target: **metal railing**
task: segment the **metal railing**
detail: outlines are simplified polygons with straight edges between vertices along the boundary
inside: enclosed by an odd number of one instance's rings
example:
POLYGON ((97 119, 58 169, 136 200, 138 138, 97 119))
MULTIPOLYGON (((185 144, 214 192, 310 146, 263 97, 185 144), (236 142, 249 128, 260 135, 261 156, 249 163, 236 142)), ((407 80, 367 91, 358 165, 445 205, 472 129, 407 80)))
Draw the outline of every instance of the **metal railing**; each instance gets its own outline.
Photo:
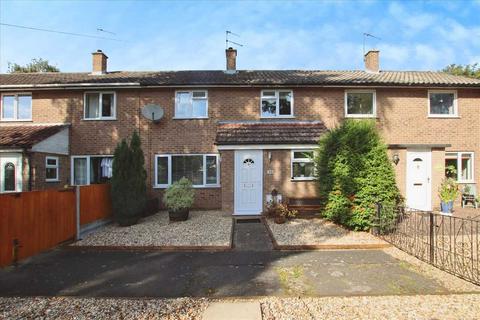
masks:
POLYGON ((408 253, 439 268, 476 284, 480 284, 479 261, 479 255, 480 221, 471 219, 438 214, 431 212, 412 210, 402 207, 391 207, 378 204, 374 224, 374 233, 381 238, 408 253))

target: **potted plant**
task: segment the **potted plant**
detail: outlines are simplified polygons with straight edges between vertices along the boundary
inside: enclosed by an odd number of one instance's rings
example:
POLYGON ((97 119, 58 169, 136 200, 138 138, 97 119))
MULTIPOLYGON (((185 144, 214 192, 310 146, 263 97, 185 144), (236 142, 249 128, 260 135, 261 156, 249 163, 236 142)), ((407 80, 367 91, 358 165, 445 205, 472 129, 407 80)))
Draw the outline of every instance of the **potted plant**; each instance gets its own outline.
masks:
POLYGON ((439 195, 441 202, 441 212, 443 213, 452 214, 453 204, 454 200, 458 197, 459 192, 458 188, 458 184, 456 182, 453 178, 447 178, 443 180, 441 185, 439 189, 439 195))
POLYGON ((279 204, 278 205, 278 209, 276 210, 276 214, 274 218, 274 222, 278 224, 282 224, 286 222, 288 218, 289 219, 293 219, 298 215, 298 211, 290 209, 286 203, 281 203, 279 204))
POLYGON ((194 191, 191 183, 187 178, 183 178, 178 181, 174 183, 166 189, 163 199, 165 205, 169 213, 169 217, 170 221, 184 221, 188 219, 189 214, 189 210, 192 206, 194 201, 194 191))

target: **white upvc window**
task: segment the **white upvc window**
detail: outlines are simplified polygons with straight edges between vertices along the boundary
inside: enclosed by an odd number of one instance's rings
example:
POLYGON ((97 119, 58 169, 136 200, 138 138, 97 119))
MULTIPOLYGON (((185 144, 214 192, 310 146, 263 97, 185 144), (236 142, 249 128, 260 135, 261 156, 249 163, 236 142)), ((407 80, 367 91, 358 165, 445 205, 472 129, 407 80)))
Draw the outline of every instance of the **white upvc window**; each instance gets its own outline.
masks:
POLYGON ((474 152, 446 152, 445 157, 445 173, 446 177, 454 178, 460 183, 474 183, 474 152))
POLYGON ((218 187, 220 183, 219 157, 218 154, 175 154, 171 155, 168 154, 164 155, 155 155, 155 187, 161 188, 165 188, 184 177, 190 180, 194 187, 218 187))
POLYGON ((71 156, 71 185, 85 185, 105 183, 111 179, 113 171, 113 156, 109 155, 87 155, 83 156, 71 156))
POLYGON ((85 92, 84 97, 84 120, 116 120, 116 96, 115 92, 93 91, 85 92))
POLYGON ((1 121, 32 121, 32 97, 31 93, 16 93, 14 94, 2 94, 1 99, 0 113, 0 117, 1 121))
POLYGON ((291 176, 292 180, 315 180, 315 171, 314 154, 314 150, 292 150, 291 155, 291 176))
POLYGON ((205 90, 195 90, 191 91, 176 91, 175 104, 175 114, 174 118, 179 119, 203 119, 208 118, 208 92, 205 90))
POLYGON ((374 118, 377 116, 376 95, 376 90, 345 90, 345 117, 358 118, 374 118))
POLYGON ((294 115, 293 110, 293 90, 261 90, 261 117, 264 118, 291 117, 294 115))
POLYGON ((48 182, 54 182, 59 181, 59 158, 57 157, 47 156, 45 162, 45 175, 46 179, 44 179, 48 182))
POLYGON ((458 117, 457 94, 457 90, 428 90, 428 116, 431 117, 447 118, 450 117, 458 117))

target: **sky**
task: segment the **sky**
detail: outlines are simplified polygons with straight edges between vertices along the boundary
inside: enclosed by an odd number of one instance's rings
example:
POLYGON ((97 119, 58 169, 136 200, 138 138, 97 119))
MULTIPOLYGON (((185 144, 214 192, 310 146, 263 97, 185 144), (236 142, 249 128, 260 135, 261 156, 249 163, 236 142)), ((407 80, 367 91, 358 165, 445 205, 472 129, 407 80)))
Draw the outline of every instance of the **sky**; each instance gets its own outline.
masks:
POLYGON ((238 48, 237 69, 288 69, 355 70, 363 69, 363 33, 369 33, 381 39, 367 38, 366 49, 380 49, 380 66, 382 70, 438 70, 450 64, 468 64, 480 62, 480 0, 462 1, 257 1, 77 1, 22 1, 0 0, 0 23, 12 24, 119 39, 123 41, 99 39, 21 29, 0 25, 0 72, 6 73, 8 62, 26 64, 33 58, 44 58, 64 72, 87 72, 91 70, 91 52, 101 49, 109 56, 109 70, 219 70, 225 69, 225 31, 230 30, 240 35, 230 39, 245 46, 238 48), (115 34, 100 32, 98 27, 115 34))

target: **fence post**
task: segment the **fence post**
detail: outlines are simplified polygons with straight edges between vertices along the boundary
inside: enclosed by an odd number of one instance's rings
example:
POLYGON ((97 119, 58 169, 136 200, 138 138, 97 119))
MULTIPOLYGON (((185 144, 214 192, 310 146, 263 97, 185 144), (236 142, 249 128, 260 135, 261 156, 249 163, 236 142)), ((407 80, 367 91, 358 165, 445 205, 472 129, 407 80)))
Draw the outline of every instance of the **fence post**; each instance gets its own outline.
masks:
POLYGON ((80 186, 77 185, 75 188, 76 200, 76 240, 80 240, 80 186))
POLYGON ((430 231, 429 238, 429 244, 430 262, 432 264, 434 264, 435 251, 434 242, 434 216, 433 212, 430 211, 429 214, 429 233, 430 231))

